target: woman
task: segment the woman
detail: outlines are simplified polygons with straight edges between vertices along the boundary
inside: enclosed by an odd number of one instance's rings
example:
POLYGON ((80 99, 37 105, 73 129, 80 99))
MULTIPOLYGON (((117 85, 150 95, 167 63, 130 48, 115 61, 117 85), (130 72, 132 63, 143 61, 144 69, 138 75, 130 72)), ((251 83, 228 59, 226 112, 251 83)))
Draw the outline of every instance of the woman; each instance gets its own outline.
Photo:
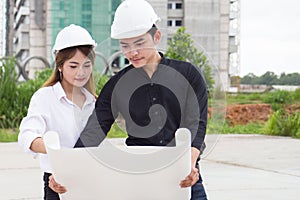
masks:
POLYGON ((51 169, 47 155, 46 149, 43 140, 43 135, 48 131, 54 131, 58 133, 60 138, 61 147, 66 148, 73 148, 90 115, 93 111, 96 97, 92 72, 95 56, 94 48, 96 44, 89 33, 83 28, 73 24, 64 28, 58 33, 53 50, 56 65, 55 69, 50 77, 39 90, 35 92, 31 99, 27 115, 22 121, 20 125, 20 131, 18 141, 19 145, 28 152, 36 156, 40 155, 40 166, 44 173, 44 200, 50 200, 59 199, 59 195, 49 188, 48 180, 51 175, 51 169))

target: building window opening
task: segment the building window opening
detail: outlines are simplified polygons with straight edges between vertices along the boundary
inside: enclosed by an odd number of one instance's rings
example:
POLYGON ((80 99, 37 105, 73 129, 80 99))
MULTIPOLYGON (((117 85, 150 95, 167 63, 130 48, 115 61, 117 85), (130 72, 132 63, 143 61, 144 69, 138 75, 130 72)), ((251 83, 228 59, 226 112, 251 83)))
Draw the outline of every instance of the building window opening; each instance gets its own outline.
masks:
POLYGON ((173 10, 178 9, 182 9, 183 7, 183 3, 179 2, 168 2, 168 9, 175 9, 173 10))
POLYGON ((182 20, 176 20, 175 23, 176 28, 177 27, 182 26, 182 20))
POLYGON ((167 22, 167 26, 170 27, 178 27, 183 26, 183 22, 182 19, 169 19, 167 22))
POLYGON ((182 3, 176 3, 175 6, 176 9, 182 9, 182 3))

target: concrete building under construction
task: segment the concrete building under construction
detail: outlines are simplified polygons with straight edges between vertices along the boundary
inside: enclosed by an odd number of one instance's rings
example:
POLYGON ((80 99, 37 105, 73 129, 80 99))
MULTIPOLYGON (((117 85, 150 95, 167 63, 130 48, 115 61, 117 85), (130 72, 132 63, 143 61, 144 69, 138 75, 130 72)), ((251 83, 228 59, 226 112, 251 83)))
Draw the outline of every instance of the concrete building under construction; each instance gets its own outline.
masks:
MULTIPOLYGON (((115 41, 109 40, 110 28, 116 8, 121 2, 121 0, 47 0, 9 0, 14 2, 14 9, 13 16, 14 20, 13 29, 14 34, 13 47, 14 54, 18 59, 21 62, 32 56, 38 56, 45 57, 51 64, 53 61, 51 51, 56 35, 60 29, 72 23, 80 25, 86 28, 98 42, 100 51, 106 56, 115 52, 118 45, 115 41)), ((152 5, 162 20, 159 25, 165 37, 163 38, 161 48, 166 49, 168 38, 171 38, 178 28, 182 26, 186 27, 186 32, 192 36, 199 51, 205 51, 213 67, 213 73, 219 77, 217 81, 221 81, 226 91, 230 86, 230 75, 239 75, 239 0, 148 0, 152 5)), ((33 61, 26 67, 30 77, 34 77, 34 72, 44 66, 33 61)))

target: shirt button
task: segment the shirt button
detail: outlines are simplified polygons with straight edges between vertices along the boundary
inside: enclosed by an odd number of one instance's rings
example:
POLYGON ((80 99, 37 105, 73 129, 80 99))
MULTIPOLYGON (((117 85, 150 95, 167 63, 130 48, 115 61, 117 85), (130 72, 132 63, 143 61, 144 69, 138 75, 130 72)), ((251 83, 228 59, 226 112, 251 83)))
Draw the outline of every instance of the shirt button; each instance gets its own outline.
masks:
POLYGON ((158 142, 161 144, 164 142, 161 140, 158 142))
POLYGON ((156 99, 154 96, 152 100, 155 101, 156 99))

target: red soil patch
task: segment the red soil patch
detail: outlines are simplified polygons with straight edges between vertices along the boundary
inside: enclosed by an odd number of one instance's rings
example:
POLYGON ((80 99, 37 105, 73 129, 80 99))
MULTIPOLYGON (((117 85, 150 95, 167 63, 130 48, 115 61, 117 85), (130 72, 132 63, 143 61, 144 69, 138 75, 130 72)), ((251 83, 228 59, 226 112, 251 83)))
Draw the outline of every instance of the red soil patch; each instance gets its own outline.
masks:
MULTIPOLYGON (((226 119, 232 126, 235 125, 241 125, 246 124, 252 122, 252 123, 259 122, 266 122, 269 118, 273 111, 271 105, 267 104, 244 104, 242 105, 231 105, 227 106, 226 111, 226 119)), ((291 114, 295 113, 296 112, 300 112, 300 103, 296 104, 293 104, 286 107, 286 110, 291 114)), ((208 108, 208 117, 210 117, 212 113, 212 108, 208 108)))
POLYGON ((245 104, 243 105, 231 105, 227 106, 226 113, 226 120, 229 121, 230 125, 235 125, 246 124, 252 122, 266 122, 272 112, 272 110, 271 105, 267 104, 245 104))

